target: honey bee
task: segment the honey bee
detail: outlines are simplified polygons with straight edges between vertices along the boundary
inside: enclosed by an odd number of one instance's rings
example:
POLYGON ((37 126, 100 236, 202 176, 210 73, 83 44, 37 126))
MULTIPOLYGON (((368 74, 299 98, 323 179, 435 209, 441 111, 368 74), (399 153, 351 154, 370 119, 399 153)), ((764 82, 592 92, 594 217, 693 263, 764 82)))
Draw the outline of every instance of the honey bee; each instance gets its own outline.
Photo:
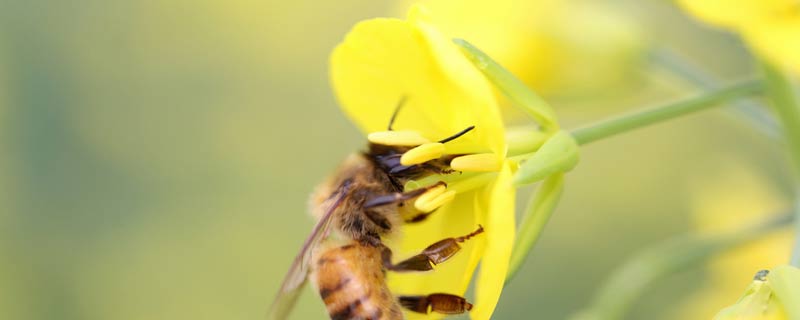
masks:
MULTIPOLYGON (((448 174, 454 172, 448 165, 455 156, 444 156, 413 165, 402 165, 400 158, 415 145, 391 145, 369 142, 367 152, 351 155, 331 178, 317 187, 311 198, 312 213, 317 217, 318 221, 292 265, 268 313, 268 319, 283 319, 287 317, 308 277, 315 284, 331 319, 403 319, 401 308, 420 313, 460 314, 470 310, 473 306, 461 296, 443 293, 434 293, 416 296, 393 296, 385 282, 385 272, 430 271, 435 265, 445 262, 460 250, 459 244, 483 232, 483 228, 478 225, 476 230, 463 236, 444 239, 432 244, 413 257, 396 263, 392 263, 392 251, 383 243, 381 238, 393 234, 402 224, 422 221, 431 213, 412 210, 412 201, 431 191, 445 186, 443 182, 404 192, 404 183, 434 174, 448 174), (411 217, 400 212, 413 212, 411 217)), ((472 126, 438 142, 446 143, 472 131, 472 126)), ((389 123, 388 132, 392 132, 392 124, 405 99, 401 99, 389 123)))

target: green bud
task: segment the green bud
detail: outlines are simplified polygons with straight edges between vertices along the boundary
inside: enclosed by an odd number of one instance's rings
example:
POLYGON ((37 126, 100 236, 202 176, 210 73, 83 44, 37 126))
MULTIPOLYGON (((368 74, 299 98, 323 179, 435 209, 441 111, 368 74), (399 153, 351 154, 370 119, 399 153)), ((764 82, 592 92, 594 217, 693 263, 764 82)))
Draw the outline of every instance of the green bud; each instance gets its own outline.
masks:
POLYGON ((556 173, 568 172, 577 165, 579 158, 579 146, 573 137, 567 132, 562 130, 557 132, 552 136, 529 158, 521 165, 513 181, 517 186, 534 183, 556 173))
POLYGON ((723 309, 713 318, 716 320, 800 320, 800 269, 789 266, 778 266, 771 272, 764 270, 756 274, 753 281, 742 296, 735 304, 723 309))
POLYGON ((789 319, 796 320, 800 320, 800 269, 786 265, 775 267, 768 277, 773 289, 775 297, 783 307, 789 319))

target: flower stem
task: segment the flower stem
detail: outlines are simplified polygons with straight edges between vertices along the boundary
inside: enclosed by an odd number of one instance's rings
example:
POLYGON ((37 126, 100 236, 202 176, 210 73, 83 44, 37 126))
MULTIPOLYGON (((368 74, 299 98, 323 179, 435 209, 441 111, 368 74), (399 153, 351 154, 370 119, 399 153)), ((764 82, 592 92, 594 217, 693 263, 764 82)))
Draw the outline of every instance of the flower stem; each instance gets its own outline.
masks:
POLYGON ((786 213, 775 217, 762 223, 739 230, 711 235, 705 235, 693 233, 678 236, 655 245, 640 252, 620 266, 606 281, 594 295, 591 305, 572 319, 610 320, 623 319, 634 302, 647 291, 650 285, 659 280, 698 264, 715 255, 745 243, 759 238, 792 222, 794 215, 786 213))
MULTIPOLYGON (((800 188, 800 102, 797 100, 793 91, 791 82, 787 76, 779 69, 767 63, 762 63, 762 69, 764 73, 767 86, 767 93, 775 110, 777 117, 781 123, 783 132, 787 145, 790 156, 790 160, 793 165, 795 184, 795 188, 800 188)), ((800 267, 800 222, 796 222, 797 224, 796 240, 790 262, 794 266, 800 267)), ((795 213, 800 219, 800 209, 796 209, 795 213)))
POLYGON ((764 86, 760 80, 748 80, 715 90, 693 97, 666 104, 661 106, 633 113, 602 121, 596 124, 574 130, 572 134, 578 144, 582 145, 622 133, 698 111, 710 108, 728 100, 743 96, 754 94, 762 91, 764 86))
MULTIPOLYGON (((720 80, 696 63, 668 48, 658 48, 649 53, 654 64, 662 68, 696 88, 707 90, 717 89, 720 80)), ((749 123, 751 127, 771 138, 782 138, 778 130, 778 124, 767 108, 760 103, 744 99, 733 101, 729 103, 732 108, 725 108, 742 121, 749 123)))

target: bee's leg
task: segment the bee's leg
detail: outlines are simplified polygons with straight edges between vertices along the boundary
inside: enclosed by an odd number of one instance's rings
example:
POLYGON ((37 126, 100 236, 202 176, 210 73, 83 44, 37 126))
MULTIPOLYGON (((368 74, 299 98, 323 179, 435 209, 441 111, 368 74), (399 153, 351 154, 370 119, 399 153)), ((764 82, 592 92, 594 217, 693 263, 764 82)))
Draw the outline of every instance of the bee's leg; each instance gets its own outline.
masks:
POLYGON ((459 314, 464 313, 472 309, 472 304, 466 301, 466 299, 460 296, 442 293, 436 293, 425 296, 399 296, 398 299, 401 305, 408 310, 419 313, 427 314, 431 311, 446 314, 459 314))
POLYGON ((446 175, 458 172, 460 173, 460 171, 454 170, 452 169, 448 166, 435 164, 433 163, 424 163, 419 165, 418 165, 422 170, 435 174, 446 175))
POLYGON ((416 223, 424 221, 429 216, 436 211, 434 209, 434 211, 423 213, 419 213, 415 215, 410 218, 404 220, 405 223, 416 223))
POLYGON ((392 252, 385 246, 382 253, 383 263, 386 269, 399 272, 412 271, 425 271, 432 270, 434 265, 444 262, 456 254, 462 248, 457 244, 463 242, 485 231, 481 225, 477 230, 469 234, 460 237, 443 239, 427 247, 419 254, 393 265, 391 261, 392 252))
POLYGON ((441 181, 432 185, 410 191, 401 193, 394 193, 376 196, 374 197, 368 198, 362 207, 366 209, 392 204, 402 203, 403 202, 420 196, 429 190, 442 185, 446 186, 446 183, 441 181))

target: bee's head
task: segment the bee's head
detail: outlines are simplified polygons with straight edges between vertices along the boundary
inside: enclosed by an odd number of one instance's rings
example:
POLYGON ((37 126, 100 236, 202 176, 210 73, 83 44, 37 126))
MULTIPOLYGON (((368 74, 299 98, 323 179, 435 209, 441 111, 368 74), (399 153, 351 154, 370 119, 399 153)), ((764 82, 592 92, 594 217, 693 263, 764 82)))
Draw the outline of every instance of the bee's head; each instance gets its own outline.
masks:
POLYGON ((458 155, 446 155, 444 144, 456 139, 473 130, 476 126, 470 126, 446 138, 436 141, 432 141, 425 137, 420 131, 410 130, 394 130, 393 126, 399 111, 408 98, 404 96, 399 101, 385 131, 371 132, 368 136, 369 145, 366 154, 371 159, 385 172, 394 179, 399 180, 419 179, 432 174, 444 174, 454 172, 450 167, 450 161, 458 155))

